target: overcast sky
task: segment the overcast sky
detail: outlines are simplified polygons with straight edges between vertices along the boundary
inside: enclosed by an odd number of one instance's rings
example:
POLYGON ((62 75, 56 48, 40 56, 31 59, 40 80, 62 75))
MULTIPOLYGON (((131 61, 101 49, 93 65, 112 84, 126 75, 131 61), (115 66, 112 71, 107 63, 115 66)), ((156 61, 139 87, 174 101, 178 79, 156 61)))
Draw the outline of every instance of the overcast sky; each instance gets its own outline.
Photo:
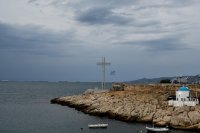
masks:
POLYGON ((168 76, 191 75, 195 75, 200 73, 200 63, 199 59, 200 55, 200 0, 102 0, 0 0, 0 80, 23 80, 74 81, 101 81, 101 67, 95 64, 102 60, 103 55, 111 65, 106 67, 107 80, 112 81, 118 81, 133 80, 146 77, 148 78, 168 76), (110 75, 110 71, 116 71, 115 75, 110 75))

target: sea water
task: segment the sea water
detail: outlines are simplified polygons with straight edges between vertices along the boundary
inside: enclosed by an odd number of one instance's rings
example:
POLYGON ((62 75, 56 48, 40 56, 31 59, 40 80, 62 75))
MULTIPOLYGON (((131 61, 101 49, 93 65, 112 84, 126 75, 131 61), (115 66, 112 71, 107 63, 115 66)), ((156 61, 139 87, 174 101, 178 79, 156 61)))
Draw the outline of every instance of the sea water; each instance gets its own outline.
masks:
MULTIPOLYGON (((104 117, 100 117, 88 115, 69 107, 55 104, 50 104, 50 100, 57 97, 69 95, 75 95, 82 94, 85 90, 93 88, 98 87, 100 88, 101 84, 99 83, 90 83, 72 82, 74 83, 66 82, 0 82, 0 133, 131 133, 146 132, 145 128, 146 124, 142 123, 128 123, 111 119, 104 117), (107 123, 109 124, 108 128, 102 129, 92 129, 88 128, 88 124, 94 124, 97 123, 107 123)), ((171 133, 190 133, 189 131, 181 130, 172 130, 171 128, 171 133)), ((110 86, 110 84, 107 85, 110 86)))

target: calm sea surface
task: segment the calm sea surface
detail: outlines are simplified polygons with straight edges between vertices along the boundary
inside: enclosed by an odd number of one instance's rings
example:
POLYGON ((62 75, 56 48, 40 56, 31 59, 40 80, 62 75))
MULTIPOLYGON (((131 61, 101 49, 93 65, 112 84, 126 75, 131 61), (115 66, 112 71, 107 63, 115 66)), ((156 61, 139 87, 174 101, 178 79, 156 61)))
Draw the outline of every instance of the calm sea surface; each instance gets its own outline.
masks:
MULTIPOLYGON (((55 104, 50 104, 50 100, 56 97, 70 95, 80 94, 89 88, 100 87, 100 83, 85 83, 51 82, 0 82, 0 133, 137 133, 140 131, 146 132, 145 129, 146 124, 136 123, 128 123, 114 120, 106 118, 102 118, 88 115, 69 107, 55 104), (105 129, 90 129, 86 126, 90 123, 108 123, 109 127, 105 129)), ((171 133, 191 133, 193 132, 178 130, 171 130, 171 133)))

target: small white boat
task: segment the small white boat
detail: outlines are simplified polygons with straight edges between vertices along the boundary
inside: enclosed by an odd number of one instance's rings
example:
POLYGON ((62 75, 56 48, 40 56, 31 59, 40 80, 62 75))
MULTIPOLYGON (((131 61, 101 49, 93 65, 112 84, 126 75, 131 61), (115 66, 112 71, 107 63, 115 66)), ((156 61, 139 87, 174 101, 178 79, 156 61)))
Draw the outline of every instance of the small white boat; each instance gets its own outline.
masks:
POLYGON ((147 127, 146 125, 146 129, 149 131, 158 132, 164 132, 169 131, 169 128, 167 127, 147 127))
POLYGON ((91 128, 107 128, 108 126, 108 124, 89 124, 88 127, 91 128))

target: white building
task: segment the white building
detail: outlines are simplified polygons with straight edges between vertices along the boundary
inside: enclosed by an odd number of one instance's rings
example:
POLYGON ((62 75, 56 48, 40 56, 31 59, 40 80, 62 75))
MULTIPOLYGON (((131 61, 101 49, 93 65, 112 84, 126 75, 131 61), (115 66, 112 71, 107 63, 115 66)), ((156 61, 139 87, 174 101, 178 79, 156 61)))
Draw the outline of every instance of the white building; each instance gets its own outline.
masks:
POLYGON ((185 77, 187 76, 183 77, 177 77, 172 79, 171 82, 172 83, 179 84, 177 83, 181 84, 179 83, 185 84, 189 83, 189 77, 185 77))
POLYGON ((187 106, 196 106, 194 105, 199 104, 199 102, 197 98, 191 98, 191 96, 190 91, 188 87, 182 86, 184 87, 180 87, 176 92, 176 100, 169 100, 168 103, 169 106, 173 106, 178 107, 186 105, 187 106))

